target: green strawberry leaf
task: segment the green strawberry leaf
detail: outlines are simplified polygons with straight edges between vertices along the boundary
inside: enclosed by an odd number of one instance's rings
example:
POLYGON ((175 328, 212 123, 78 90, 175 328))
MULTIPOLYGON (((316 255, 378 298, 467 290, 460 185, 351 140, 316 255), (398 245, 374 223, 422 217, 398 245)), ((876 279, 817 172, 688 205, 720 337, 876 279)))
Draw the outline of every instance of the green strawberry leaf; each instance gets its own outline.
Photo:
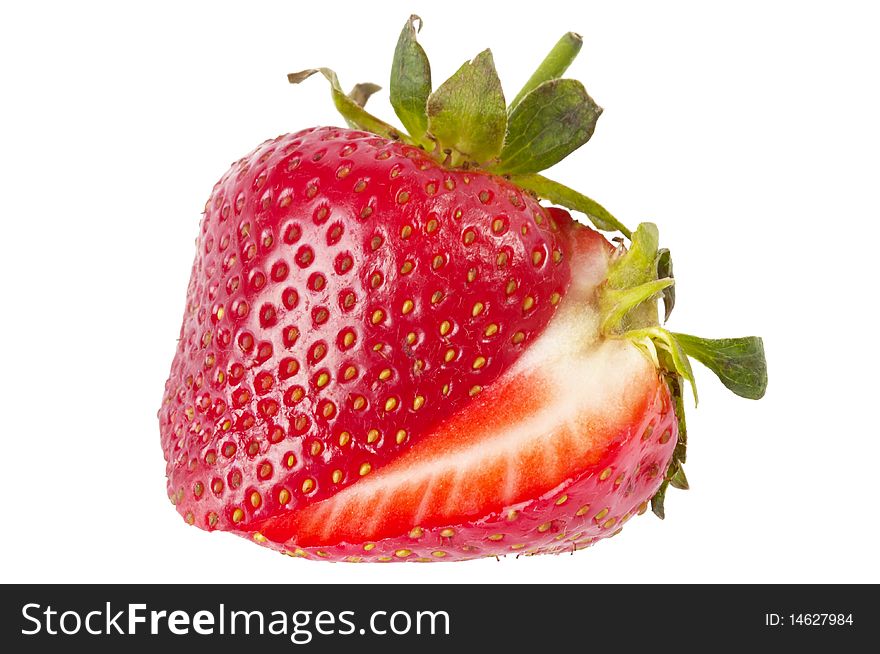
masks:
POLYGON ((665 519, 665 510, 664 506, 665 498, 665 494, 669 484, 669 480, 664 480, 659 489, 651 499, 651 508, 653 513, 660 519, 665 519))
POLYGON ((428 125, 426 107, 428 98, 431 93, 431 73, 429 61, 423 48, 417 41, 416 35, 423 25, 420 17, 412 15, 404 26, 395 49, 391 72, 390 91, 390 101, 395 112, 413 139, 418 142, 423 141, 428 125))
POLYGON ((298 84, 319 72, 327 79, 331 86, 332 98, 337 109, 351 128, 368 131, 393 140, 399 140, 409 143, 410 139, 395 128, 369 113, 354 99, 345 94, 342 89, 335 72, 328 68, 306 69, 296 73, 288 74, 288 81, 293 84, 298 84))
POLYGON ((457 72, 429 96, 427 102, 428 133, 439 143, 441 150, 450 149, 452 156, 452 165, 474 162, 479 164, 495 159, 501 150, 507 122, 506 107, 502 89, 490 50, 484 50, 471 61, 464 63, 457 72))
POLYGON ((671 461, 666 471, 663 482, 651 501, 652 511, 661 519, 665 518, 665 495, 669 486, 683 490, 689 490, 689 483, 686 477, 683 466, 686 460, 687 432, 683 400, 682 385, 682 377, 677 373, 667 371, 664 376, 669 387, 673 402, 673 408, 678 424, 678 436, 671 461))
MULTIPOLYGON (((656 273, 658 278, 673 278, 673 266, 670 251, 665 248, 658 250, 656 265, 656 273)), ((669 320, 675 304, 675 286, 672 285, 664 289, 662 297, 664 308, 664 323, 669 320)))
POLYGON ((545 82, 559 78, 563 75, 580 51, 583 43, 582 37, 574 32, 570 32, 562 36, 529 79, 521 90, 508 107, 508 114, 512 113, 523 99, 533 90, 545 82))
POLYGON ((683 466, 676 460, 677 465, 675 470, 669 478, 670 485, 681 490, 689 490, 689 484, 686 477, 683 466))
POLYGON ((510 175, 511 181, 521 187, 532 192, 539 197, 554 203, 585 214, 596 228, 603 231, 619 231, 627 237, 631 237, 631 232, 604 208, 599 203, 576 191, 559 183, 537 174, 510 175))
POLYGON ((559 162, 580 147, 590 139, 602 110, 587 93, 583 85, 579 81, 568 79, 555 79, 543 83, 527 94, 509 115, 506 137, 495 172, 520 174, 539 172, 559 162))
POLYGON ((677 333, 673 335, 684 351, 714 372, 725 386, 737 395, 749 399, 760 399, 765 393, 768 381, 767 368, 762 339, 758 337, 750 337, 715 339, 708 339, 677 333))
POLYGON ((674 412, 678 422, 678 438, 675 450, 672 459, 682 464, 686 462, 687 436, 687 431, 682 382, 681 376, 670 372, 666 377, 672 395, 674 412))

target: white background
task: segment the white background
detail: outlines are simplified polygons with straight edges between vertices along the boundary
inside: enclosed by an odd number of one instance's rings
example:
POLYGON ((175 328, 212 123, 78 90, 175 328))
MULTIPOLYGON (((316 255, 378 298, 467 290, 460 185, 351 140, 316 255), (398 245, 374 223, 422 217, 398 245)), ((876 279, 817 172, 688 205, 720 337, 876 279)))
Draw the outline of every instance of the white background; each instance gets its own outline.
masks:
MULTIPOLYGON (((0 526, 0 580, 8 582, 91 581, 404 582, 879 582, 877 496, 880 435, 876 302, 880 168, 879 19, 872 2, 739 2, 542 2, 518 7, 516 2, 291 2, 5 3, 0 17, 2 288, 0 296, 0 526), (167 501, 156 414, 178 334, 200 212, 211 188, 228 164, 267 138, 316 124, 339 123, 321 79, 291 88, 284 74, 320 64, 336 68, 345 86, 372 79, 385 85, 397 34, 411 11, 426 19, 420 39, 432 58, 435 85, 484 47, 491 47, 510 98, 556 39, 568 29, 584 34, 584 49, 571 71, 605 109, 592 142, 552 172, 554 177, 595 197, 627 224, 653 219, 674 253, 679 301, 671 327, 707 336, 763 334, 771 372, 769 392, 761 403, 734 398, 701 368, 701 407, 689 413, 689 492, 669 491, 664 523, 648 515, 629 523, 621 536, 574 555, 415 566, 330 564, 288 559, 235 537, 188 528, 167 501)), ((392 117, 385 92, 370 101, 375 112, 392 117)))

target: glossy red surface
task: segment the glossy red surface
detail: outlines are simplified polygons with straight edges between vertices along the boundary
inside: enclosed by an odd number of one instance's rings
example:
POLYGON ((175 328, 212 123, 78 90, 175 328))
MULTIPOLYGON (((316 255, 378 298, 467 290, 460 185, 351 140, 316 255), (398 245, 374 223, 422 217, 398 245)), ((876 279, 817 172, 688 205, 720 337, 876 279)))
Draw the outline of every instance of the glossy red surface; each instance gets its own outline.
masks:
POLYGON ((546 326, 569 285, 571 273, 555 220, 570 220, 564 212, 554 218, 531 197, 502 179, 484 174, 445 170, 419 150, 363 133, 322 127, 270 140, 233 165, 216 185, 205 207, 180 338, 159 415, 170 497, 186 521, 201 528, 250 531, 251 525, 325 499, 407 452, 440 421, 456 412, 503 373, 546 326))

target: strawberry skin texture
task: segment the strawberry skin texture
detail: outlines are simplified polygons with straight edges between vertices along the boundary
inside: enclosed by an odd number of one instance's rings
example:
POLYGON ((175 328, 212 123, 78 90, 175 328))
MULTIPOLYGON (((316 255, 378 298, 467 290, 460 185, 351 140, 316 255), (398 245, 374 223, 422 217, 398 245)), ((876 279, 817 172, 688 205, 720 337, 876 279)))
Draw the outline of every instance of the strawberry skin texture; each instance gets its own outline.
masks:
MULTIPOLYGON (((168 495, 186 522, 204 529, 233 531, 271 545, 255 526, 301 511, 374 474, 416 446, 438 425, 464 408, 512 366, 551 321, 572 280, 566 251, 569 214, 545 209, 523 191, 494 175, 445 169, 420 150, 362 132, 335 128, 314 128, 268 141, 232 166, 215 187, 205 207, 179 341, 159 414, 162 444, 167 464, 168 495)), ((344 546, 338 556, 352 555, 344 546)))

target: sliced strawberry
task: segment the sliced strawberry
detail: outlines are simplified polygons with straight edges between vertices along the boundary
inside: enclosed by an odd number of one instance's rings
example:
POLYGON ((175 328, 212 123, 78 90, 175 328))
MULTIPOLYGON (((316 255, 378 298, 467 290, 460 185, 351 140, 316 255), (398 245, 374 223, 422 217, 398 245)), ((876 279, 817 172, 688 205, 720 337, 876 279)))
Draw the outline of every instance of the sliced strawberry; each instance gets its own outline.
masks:
POLYGON ((501 553, 563 551, 615 533, 626 519, 647 505, 662 518, 666 486, 687 488, 683 383, 695 385, 689 355, 707 366, 736 394, 757 400, 766 390, 767 374, 761 338, 705 339, 661 328, 656 301, 662 298, 667 320, 675 302, 672 259, 651 222, 631 231, 594 200, 540 174, 588 141, 602 112, 579 81, 560 77, 581 48, 577 34, 565 34, 509 104, 487 49, 435 88, 412 15, 401 32, 395 52, 389 99, 408 134, 367 112, 364 105, 378 86, 362 83, 346 95, 332 69, 309 69, 287 76, 295 84, 319 72, 330 84, 334 104, 353 129, 313 128, 269 140, 238 162, 217 183, 205 208, 180 336, 159 416, 170 498, 190 525, 233 532, 294 555, 353 560, 446 560, 501 553), (581 212, 600 230, 619 233, 616 248, 597 233, 577 225, 565 210, 541 206, 540 199, 581 212))
POLYGON ((588 229, 580 231, 576 253, 575 285, 569 292, 564 305, 538 341, 493 387, 441 424, 391 464, 327 500, 253 526, 264 537, 294 551, 377 558, 401 552, 404 558, 442 551, 448 560, 473 557, 483 545, 507 539, 510 545, 535 550, 548 547, 560 533, 591 539, 590 529, 600 532, 617 526, 652 495, 668 465, 677 438, 667 389, 648 358, 627 340, 599 339, 596 287, 604 278, 607 255, 604 242, 588 229))

